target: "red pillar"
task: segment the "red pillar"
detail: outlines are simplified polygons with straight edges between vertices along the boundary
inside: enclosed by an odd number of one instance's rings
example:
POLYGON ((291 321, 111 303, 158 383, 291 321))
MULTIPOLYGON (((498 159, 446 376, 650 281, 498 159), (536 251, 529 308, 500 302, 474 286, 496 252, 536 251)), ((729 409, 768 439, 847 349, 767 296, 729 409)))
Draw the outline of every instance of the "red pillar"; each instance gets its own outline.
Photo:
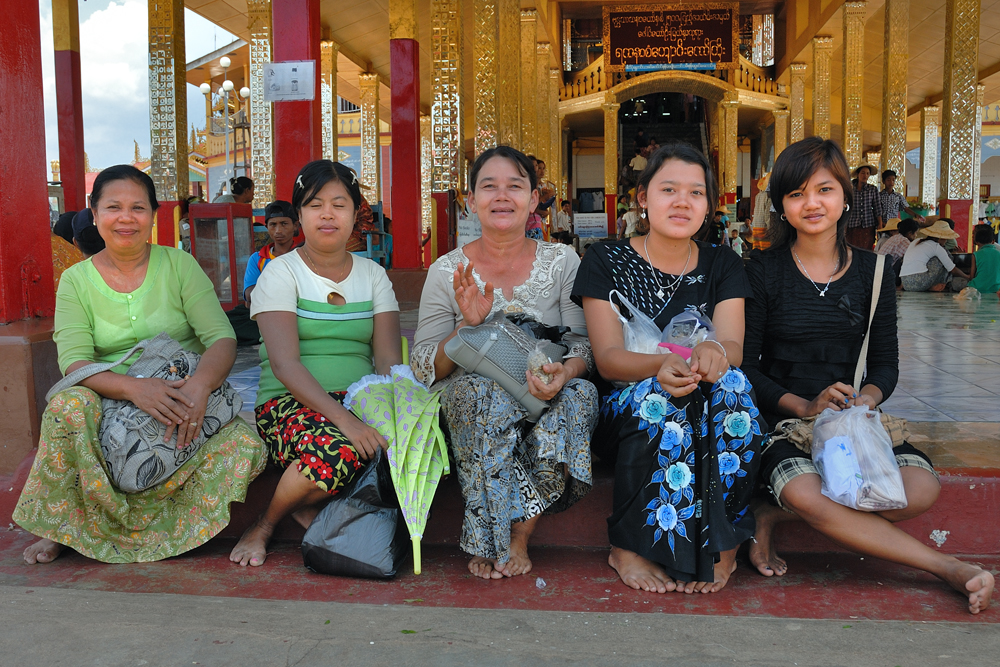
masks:
POLYGON ((275 192, 278 199, 291 201, 293 187, 297 174, 305 164, 322 156, 320 40, 321 36, 319 0, 272 0, 273 62, 313 60, 315 74, 314 89, 315 93, 313 101, 287 101, 274 103, 274 162, 275 192))
POLYGON ((80 210, 86 207, 85 166, 79 43, 79 23, 78 0, 53 0, 54 63, 55 67, 58 121, 60 176, 64 193, 66 210, 80 210))
POLYGON ((955 231, 960 236, 955 240, 962 252, 971 252, 972 248, 971 239, 972 227, 978 222, 971 208, 976 204, 973 200, 940 200, 938 207, 941 216, 949 218, 955 222, 955 231))
POLYGON ((51 316, 54 311, 54 295, 47 186, 39 11, 38 0, 26 0, 22 2, 6 3, 5 18, 0 24, 0 166, 0 323, 7 323, 28 317, 51 316))
POLYGON ((410 269, 420 268, 421 198, 421 146, 419 112, 419 43, 413 39, 391 39, 390 44, 392 159, 391 164, 392 186, 390 197, 393 214, 393 268, 410 269))

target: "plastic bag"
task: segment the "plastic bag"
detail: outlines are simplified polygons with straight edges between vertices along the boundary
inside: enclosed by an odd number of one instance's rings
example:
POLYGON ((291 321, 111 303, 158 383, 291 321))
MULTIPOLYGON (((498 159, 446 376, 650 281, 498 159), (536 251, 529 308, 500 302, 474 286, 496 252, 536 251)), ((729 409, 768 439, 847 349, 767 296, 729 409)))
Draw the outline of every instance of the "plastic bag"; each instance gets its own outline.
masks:
POLYGON ((881 422, 879 413, 864 406, 855 406, 839 412, 829 408, 823 411, 816 420, 813 430, 812 459, 822 478, 822 494, 840 504, 863 511, 879 511, 906 508, 907 501, 898 465, 893 454, 891 440, 881 422))
POLYGON ((622 323, 625 348, 628 351, 647 354, 667 353, 666 349, 659 347, 662 333, 654 321, 648 317, 632 304, 617 290, 612 290, 609 295, 609 300, 613 309, 622 323), (612 298, 615 295, 621 303, 631 313, 631 319, 626 319, 612 298))
POLYGON ((976 288, 970 287, 965 287, 957 294, 953 298, 960 301, 970 301, 974 300, 977 301, 981 300, 981 294, 976 288))
POLYGON ((552 363, 551 357, 547 354, 542 340, 537 342, 534 349, 527 355, 527 362, 528 372, 530 373, 547 385, 551 383, 553 379, 553 375, 544 371, 542 366, 552 363))
POLYGON ((316 573, 365 578, 390 578, 394 576, 406 555, 410 541, 403 516, 400 510, 384 453, 380 448, 365 469, 360 472, 350 489, 333 498, 318 514, 304 536, 301 548, 305 566, 316 573))
POLYGON ((710 319, 698 312, 687 310, 673 317, 664 330, 661 337, 660 348, 680 355, 686 360, 690 359, 694 347, 706 340, 715 340, 715 329, 710 319))

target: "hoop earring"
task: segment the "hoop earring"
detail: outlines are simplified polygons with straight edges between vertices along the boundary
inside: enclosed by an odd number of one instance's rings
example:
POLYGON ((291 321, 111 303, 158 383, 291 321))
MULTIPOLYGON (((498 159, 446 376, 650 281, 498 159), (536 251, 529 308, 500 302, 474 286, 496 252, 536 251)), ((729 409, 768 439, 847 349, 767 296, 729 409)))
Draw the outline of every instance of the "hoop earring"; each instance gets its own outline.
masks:
POLYGON ((850 204, 845 204, 845 206, 844 210, 847 212, 851 211, 850 210, 850 204))
POLYGON ((779 216, 782 221, 786 221, 787 223, 787 216, 784 214, 782 214, 779 216))

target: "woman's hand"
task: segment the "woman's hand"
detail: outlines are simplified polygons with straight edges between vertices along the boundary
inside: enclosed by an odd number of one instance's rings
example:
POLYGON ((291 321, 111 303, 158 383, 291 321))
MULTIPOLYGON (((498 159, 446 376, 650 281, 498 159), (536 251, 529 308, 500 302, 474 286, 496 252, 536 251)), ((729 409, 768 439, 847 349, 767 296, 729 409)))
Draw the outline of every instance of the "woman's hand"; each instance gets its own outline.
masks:
POLYGON ((455 291, 455 299, 463 316, 465 323, 470 326, 476 326, 482 323, 490 314, 494 299, 494 288, 492 282, 486 282, 485 287, 485 296, 479 289, 473 276, 474 263, 470 262, 466 268, 460 263, 453 275, 453 287, 455 291))
POLYGON ((729 367, 727 355, 723 353, 723 348, 720 343, 705 341, 697 345, 693 348, 689 364, 691 372, 699 374, 704 381, 714 383, 721 379, 729 367))
POLYGON ((865 393, 860 393, 850 401, 848 407, 857 406, 864 406, 871 410, 875 410, 878 404, 875 398, 865 393))
POLYGON ((529 393, 541 400, 548 401, 552 399, 561 389, 567 382, 575 377, 563 363, 559 362, 553 362, 542 365, 542 370, 546 373, 552 375, 552 379, 550 383, 546 384, 539 378, 534 375, 529 371, 526 371, 529 393))
POLYGON ((702 379, 701 375, 694 372, 685 360, 677 354, 671 353, 666 355, 657 374, 657 379, 663 388, 674 397, 680 397, 691 393, 702 379))
POLYGON ((349 418, 345 419, 343 424, 336 424, 341 432, 351 443, 362 460, 367 461, 374 456, 378 448, 387 449, 387 443, 385 439, 378 431, 359 420, 353 413, 349 413, 349 418))
POLYGON ((854 399, 863 399, 865 395, 859 396, 851 386, 844 383, 838 382, 828 387, 807 404, 802 414, 797 415, 801 418, 817 415, 828 408, 838 411, 856 404, 854 399))
MULTIPOLYGON (((188 413, 188 418, 176 427, 177 435, 177 448, 182 449, 190 444, 199 434, 204 425, 204 418, 207 407, 207 402, 212 390, 203 383, 198 381, 196 377, 192 377, 179 390, 193 406, 188 413)), ((167 430, 164 441, 169 442, 174 429, 172 424, 167 430)))
POLYGON ((124 398, 132 402, 140 409, 167 426, 165 441, 169 440, 175 429, 191 418, 196 404, 180 389, 186 384, 185 380, 169 381, 157 378, 132 378, 124 398))

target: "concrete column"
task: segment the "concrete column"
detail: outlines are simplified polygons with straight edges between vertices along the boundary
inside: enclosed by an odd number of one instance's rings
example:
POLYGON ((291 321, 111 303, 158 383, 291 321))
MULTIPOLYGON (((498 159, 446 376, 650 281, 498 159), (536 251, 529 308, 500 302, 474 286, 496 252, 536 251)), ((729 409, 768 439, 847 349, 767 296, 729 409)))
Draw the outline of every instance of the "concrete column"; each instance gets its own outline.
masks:
POLYGON ((935 206, 939 195, 937 178, 938 164, 938 144, 940 111, 939 107, 930 106, 921 109, 921 168, 920 201, 935 206))
POLYGON ((979 0, 946 0, 944 77, 942 123, 941 210, 956 222, 956 231, 960 234, 959 247, 967 247, 970 218, 970 207, 975 205, 978 193, 973 191, 976 132, 977 118, 982 114, 977 103, 977 79, 981 5, 979 0))
POLYGON ((323 153, 320 48, 321 37, 319 0, 272 0, 273 60, 278 62, 312 60, 315 65, 314 99, 310 101, 282 101, 274 104, 274 160, 275 196, 290 202, 295 180, 300 169, 309 162, 321 158, 323 153))
POLYGON ((452 189, 460 189, 464 149, 463 114, 464 108, 464 95, 462 75, 462 9, 460 0, 432 0, 432 70, 431 75, 432 91, 431 124, 432 158, 432 192, 445 192, 452 189))
POLYGON ((774 120, 774 154, 775 158, 788 146, 788 125, 790 113, 788 109, 777 109, 772 112, 774 120))
POLYGON ((377 73, 362 73, 359 75, 361 118, 361 170, 360 179, 362 184, 366 189, 365 193, 371 204, 381 201, 381 163, 379 90, 380 78, 377 73))
POLYGON ((82 114, 82 92, 80 67, 79 23, 78 0, 52 0, 52 14, 54 38, 54 56, 59 136, 60 179, 62 184, 66 210, 80 210, 86 206, 86 191, 84 161, 84 134, 82 114))
POLYGON ((791 63, 790 70, 789 127, 789 143, 794 143, 801 140, 805 137, 804 130, 804 110, 806 63, 791 63))
MULTIPOLYGON (((251 177, 255 183, 253 207, 262 208, 275 199, 273 145, 274 147, 273 104, 264 100, 264 68, 272 59, 272 33, 271 0, 247 0, 250 57, 249 84, 250 89, 251 177)), ((205 101, 209 106, 208 115, 211 115, 210 98, 205 101)))
POLYGON ((520 65, 521 69, 520 86, 520 142, 518 148, 526 154, 538 154, 537 106, 538 102, 537 75, 537 55, 538 15, 536 9, 522 9, 520 13, 520 65))
POLYGON ((499 33, 498 12, 499 0, 473 0, 473 23, 472 57, 473 77, 474 153, 478 155, 497 144, 499 139, 498 70, 499 33))
POLYGON ((615 226, 619 155, 618 136, 618 119, 620 104, 615 102, 609 91, 605 97, 605 101, 602 107, 604 111, 604 172, 606 209, 608 218, 608 233, 612 236, 616 233, 615 226))
MULTIPOLYGON (((392 189, 390 194, 393 222, 393 266, 402 269, 420 269, 421 191, 421 161, 419 44, 417 40, 417 12, 414 0, 390 0, 390 42, 392 158, 391 163, 392 189)), ((432 5, 432 41, 437 37, 441 14, 451 10, 451 2, 436 0, 432 5)), ((439 53, 436 40, 433 55, 436 59, 439 53)), ((380 146, 377 131, 376 144, 380 146)))
POLYGON ((827 139, 831 138, 831 122, 830 118, 831 96, 831 65, 833 49, 833 38, 828 36, 817 36, 812 39, 813 48, 812 131, 812 135, 827 139))
POLYGON ((339 130, 337 92, 337 60, 340 46, 332 40, 323 40, 320 45, 321 61, 321 76, 322 132, 323 158, 333 161, 338 161, 339 149, 339 130))
POLYGON ((909 0, 886 0, 883 63, 882 137, 881 172, 890 169, 897 172, 896 191, 905 194, 905 164, 907 108, 907 86, 909 19, 909 0))
POLYGON ((841 91, 842 111, 841 115, 842 135, 842 144, 848 164, 852 169, 858 165, 862 157, 863 142, 862 105, 864 62, 864 24, 867 5, 867 0, 854 0, 845 3, 843 7, 843 79, 841 91))
MULTIPOLYGON (((187 105, 184 12, 183 0, 150 0, 148 5, 150 129, 151 133, 150 175, 156 187, 157 197, 161 202, 176 202, 188 195, 187 105)), ((173 239, 174 231, 172 227, 168 230, 160 228, 158 218, 158 236, 173 239)))

